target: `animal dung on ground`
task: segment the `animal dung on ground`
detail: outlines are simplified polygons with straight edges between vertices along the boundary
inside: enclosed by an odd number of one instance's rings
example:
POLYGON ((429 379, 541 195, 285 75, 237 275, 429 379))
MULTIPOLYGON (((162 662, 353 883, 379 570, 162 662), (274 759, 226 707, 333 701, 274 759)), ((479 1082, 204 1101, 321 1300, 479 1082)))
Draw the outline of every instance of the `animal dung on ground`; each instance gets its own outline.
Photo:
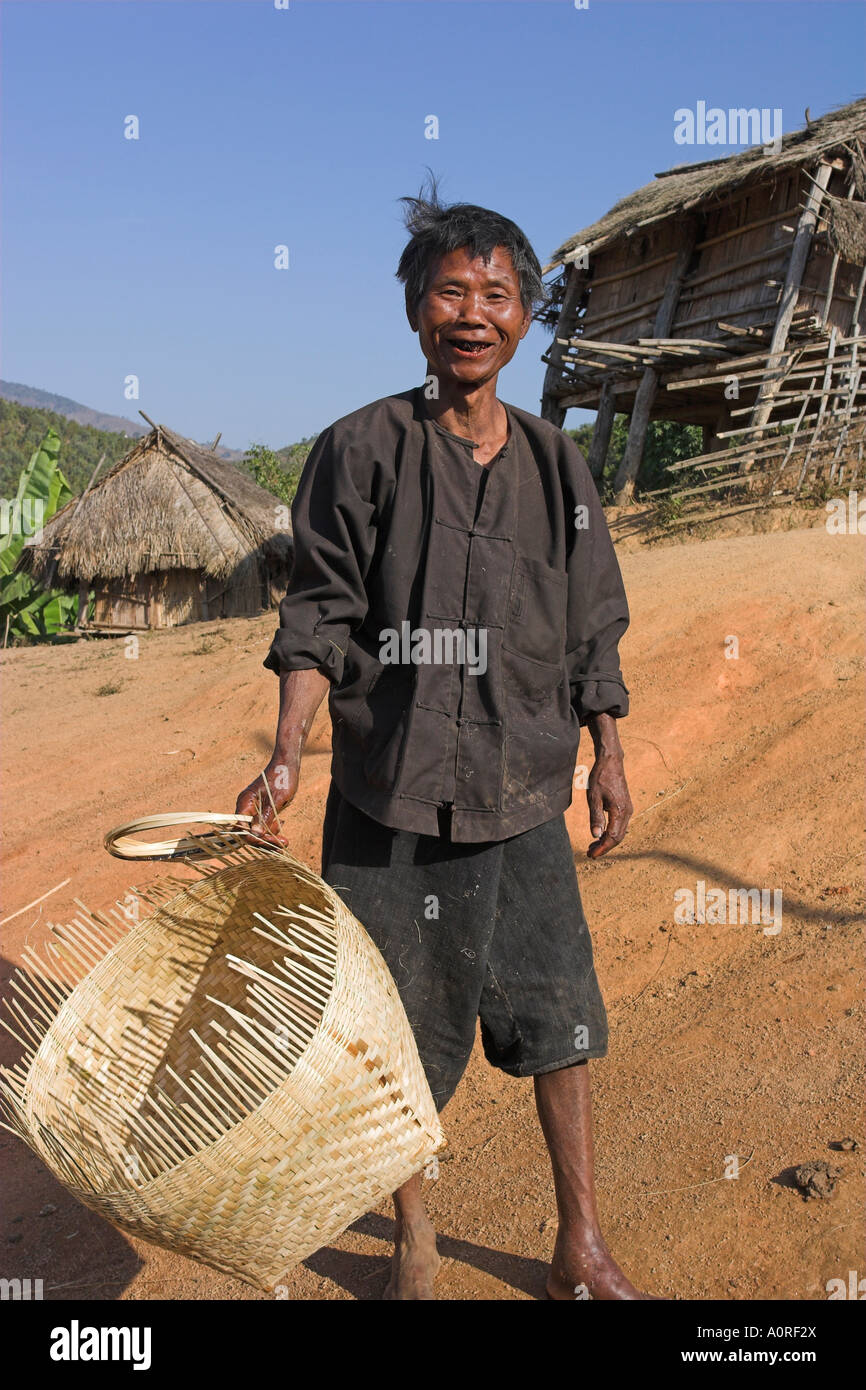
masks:
POLYGON ((829 1199, 834 1195, 837 1178, 841 1175, 838 1169, 832 1169, 825 1161, 814 1161, 798 1166, 794 1172, 794 1178, 798 1188, 806 1199, 829 1199))

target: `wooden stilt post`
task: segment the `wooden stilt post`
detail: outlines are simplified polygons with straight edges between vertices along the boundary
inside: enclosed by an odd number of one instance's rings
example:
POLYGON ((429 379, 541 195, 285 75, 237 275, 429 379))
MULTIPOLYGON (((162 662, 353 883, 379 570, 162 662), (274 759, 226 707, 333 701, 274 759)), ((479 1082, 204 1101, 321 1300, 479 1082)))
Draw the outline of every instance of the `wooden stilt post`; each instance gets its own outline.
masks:
POLYGON ((807 475, 814 450, 820 438, 823 420, 828 404, 828 394, 833 374, 833 361, 835 354, 837 331, 835 327, 831 330, 822 389, 815 427, 808 448, 803 466, 803 475, 807 475))
MULTIPOLYGON (((841 256, 838 250, 833 255, 825 297, 824 309, 822 315, 822 326, 826 327, 829 319, 835 287, 836 279, 841 256)), ((855 188, 854 171, 852 167, 851 176, 851 182, 846 195, 848 201, 853 199, 855 188)))
MULTIPOLYGON (((647 427, 658 384, 658 374, 654 367, 646 367, 636 393, 625 452, 614 481, 616 505, 622 505, 630 501, 643 456, 647 427)), ((682 286, 691 261, 698 233, 698 222, 693 218, 684 230, 684 238, 674 264, 654 322, 653 337, 659 339, 670 335, 682 286)))
POLYGON ((860 328, 859 321, 864 295, 864 285, 866 285, 866 266, 863 267, 860 278, 856 297, 848 332, 848 337, 858 333, 860 328))
POLYGON ((541 416, 561 429, 567 412, 554 392, 561 382, 561 366, 565 348, 555 340, 571 338, 580 297, 586 287, 587 271, 571 264, 550 355, 550 362, 545 375, 543 389, 541 416))
POLYGON ((716 419, 710 431, 710 440, 707 452, 717 452, 725 449, 725 440, 720 437, 721 433, 728 428, 731 422, 731 418, 727 401, 720 408, 716 419))
POLYGON ((591 475, 597 481, 601 479, 608 450, 615 414, 615 399, 611 380, 607 378, 602 387, 598 411, 587 460, 591 475))
MULTIPOLYGON (((818 212, 834 167, 830 162, 822 162, 811 181, 804 208, 799 220, 793 243, 773 333, 769 348, 768 366, 779 367, 778 359, 784 351, 797 303, 799 291, 818 217, 818 212)), ((766 425, 772 410, 781 375, 781 371, 771 370, 769 377, 761 386, 749 423, 749 428, 755 430, 766 425)), ((751 459, 745 459, 742 466, 744 472, 751 466, 751 459)))
POLYGON ((86 626, 89 603, 89 587, 87 581, 80 581, 79 586, 78 601, 76 622, 75 627, 80 630, 86 626))

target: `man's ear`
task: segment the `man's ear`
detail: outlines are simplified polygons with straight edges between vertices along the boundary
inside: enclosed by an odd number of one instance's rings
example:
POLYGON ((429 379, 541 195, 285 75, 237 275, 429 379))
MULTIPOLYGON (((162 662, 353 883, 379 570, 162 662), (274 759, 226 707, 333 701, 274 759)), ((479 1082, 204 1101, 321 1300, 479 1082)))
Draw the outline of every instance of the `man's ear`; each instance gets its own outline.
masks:
POLYGON ((523 324, 520 333, 520 339, 523 339, 528 331, 532 321, 532 312, 530 308, 525 314, 523 324))
POLYGON ((412 311, 410 307, 408 295, 407 295, 405 300, 406 314, 411 329, 413 333, 417 333, 419 328, 417 314, 412 311))

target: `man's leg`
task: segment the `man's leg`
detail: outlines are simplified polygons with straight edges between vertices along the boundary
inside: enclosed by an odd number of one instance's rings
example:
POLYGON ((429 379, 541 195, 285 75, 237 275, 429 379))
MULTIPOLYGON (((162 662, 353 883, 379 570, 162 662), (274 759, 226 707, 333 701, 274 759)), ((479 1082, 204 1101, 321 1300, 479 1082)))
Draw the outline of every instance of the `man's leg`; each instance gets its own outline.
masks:
POLYGON ((435 1230, 426 1213, 422 1193, 422 1175, 420 1171, 395 1192, 393 1197, 395 1212, 394 1252, 390 1278, 383 1296, 386 1300, 434 1300, 433 1284, 441 1262, 437 1253, 435 1230))
POLYGON ((547 1289, 552 1298, 640 1299, 650 1296, 638 1292, 614 1262, 601 1234, 595 1195, 588 1059, 606 1055, 608 1035, 606 1012, 594 967, 591 937, 582 908, 571 846, 563 815, 505 842, 494 937, 488 958, 488 975, 481 1001, 482 1040, 489 1062, 514 1076, 533 1076, 537 1109, 551 1159, 560 1225, 547 1289))
POLYGON ((559 1226, 546 1289, 550 1298, 560 1300, 590 1297, 597 1300, 650 1299, 654 1296, 638 1291, 617 1265, 602 1236, 595 1191, 589 1068, 584 1062, 534 1076, 536 1107, 551 1159, 558 1212, 559 1226))
MULTIPOLYGON (((495 909, 499 857, 495 849, 477 845, 450 845, 446 840, 386 829, 346 802, 332 782, 328 799, 323 836, 322 875, 366 928, 389 967, 412 1028, 437 1110, 442 1110, 456 1088, 471 1053, 495 909)), ((426 1214, 422 1197, 423 1176, 419 1172, 393 1194, 395 1210, 395 1251, 385 1299, 433 1299, 432 1284, 439 1265, 434 1229, 426 1214)))

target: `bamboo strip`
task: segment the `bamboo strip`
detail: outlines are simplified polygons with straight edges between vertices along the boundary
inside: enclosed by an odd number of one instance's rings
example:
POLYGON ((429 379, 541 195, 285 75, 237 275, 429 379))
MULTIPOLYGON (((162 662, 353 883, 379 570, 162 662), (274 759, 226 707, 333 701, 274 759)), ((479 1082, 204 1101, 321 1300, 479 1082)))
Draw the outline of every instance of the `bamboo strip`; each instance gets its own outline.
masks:
POLYGON ((274 1045, 261 1028, 256 1026, 247 1016, 226 1003, 208 995, 209 1001, 225 1010, 237 1025, 248 1034, 252 1042, 246 1045, 261 1057, 262 1066, 270 1069, 274 1079, 281 1080, 285 1074, 285 1052, 274 1045), (279 1068, 274 1067, 274 1060, 279 1063, 279 1068))
POLYGON ((285 1032, 297 1047, 297 1055, 301 1055, 308 1045, 316 1024, 311 1028, 305 1034, 296 1027, 288 1010, 284 1008, 278 1011, 276 1005, 269 1007, 274 1001, 265 1001, 258 995, 250 998, 249 1004, 251 1008, 269 1020, 274 1026, 274 1031, 280 1033, 285 1032))
POLYGON ((203 1137, 205 1146, 212 1141, 208 1137, 189 1133, 194 1126, 191 1115, 184 1115, 161 1087, 155 1084, 153 1088, 145 1097, 145 1103, 151 1106, 160 1116, 164 1125, 168 1127, 169 1132, 176 1137, 181 1152, 188 1156, 196 1152, 203 1137))
POLYGON ((222 1092, 228 1097, 228 1102, 245 1117, 250 1108, 250 1099, 245 1093, 245 1088, 233 1084, 234 1079, 224 1075, 222 1071, 224 1063, 202 1043, 203 1053, 200 1059, 201 1065, 207 1069, 213 1078, 215 1085, 222 1087, 222 1092))
POLYGON ((292 924, 289 928, 279 928, 275 923, 271 923, 275 930, 284 930, 288 941, 294 944, 303 942, 306 950, 332 965, 335 958, 335 942, 323 933, 317 920, 300 912, 293 913, 287 912, 283 913, 275 912, 272 916, 280 916, 292 924))
POLYGON ((166 1063, 166 1073, 190 1096, 195 1113, 199 1116, 199 1122, 211 1131, 211 1138, 219 1138, 225 1130, 225 1125, 221 1123, 211 1109, 205 1105, 201 1096, 170 1066, 166 1063))
MULTIPOLYGON (((256 1108, 260 1102, 260 1096, 238 1077, 235 1069, 229 1067, 224 1060, 195 1034, 192 1030, 188 1030, 208 1058, 223 1074, 226 1080, 244 1101, 245 1105, 256 1108)), ((219 1025, 213 1020, 211 1025, 219 1031, 219 1025)))
POLYGON ((47 965, 31 946, 24 946, 21 953, 28 966, 28 973, 34 978, 38 978, 43 986, 55 1003, 55 1012, 65 1003, 70 991, 64 984, 48 972, 47 965))
POLYGON ((33 1042, 27 1042, 18 1034, 5 1017, 0 1014, 0 1026, 16 1040, 25 1050, 26 1055, 28 1059, 28 1064, 32 1060, 35 1050, 33 1042))
MULTIPOLYGON (((212 1025, 217 1031, 224 1035, 225 1041, 217 1044, 218 1051, 231 1060, 231 1064, 236 1073, 240 1072, 247 1078, 250 1091, 253 1098, 253 1109, 258 1109, 269 1089, 269 1085, 262 1079, 262 1069, 258 1066, 257 1059, 248 1055, 242 1040, 237 1033, 231 1034, 214 1021, 212 1025)), ((285 1079, 280 1075, 280 1080, 285 1079)))
POLYGON ((54 928, 54 935, 59 949, 63 949, 71 955, 85 975, 89 974, 96 961, 91 959, 79 945, 77 938, 71 937, 60 928, 54 928))
POLYGON ((204 1098, 209 1100, 222 1122, 224 1131, 231 1128, 243 1119, 243 1110, 231 1102, 224 1090, 221 1094, 194 1070, 190 1074, 190 1085, 200 1089, 204 1098))
MULTIPOLYGON (((269 982, 278 989, 287 990, 288 986, 283 981, 263 969, 248 962, 227 955, 226 960, 230 967, 251 978, 261 977, 269 982)), ((325 998, 315 991, 305 982, 297 979, 290 973, 283 970, 282 974, 288 974, 289 983, 303 995, 317 1010, 320 1016, 325 998)), ((274 969, 279 969, 278 964, 274 962, 274 969)))
POLYGON ((14 1011, 13 1015, 19 1027, 23 1028, 25 1032, 31 1039, 30 1047, 38 1049, 43 1035, 27 1014, 22 1010, 15 999, 4 999, 3 1004, 10 1012, 14 1011))
POLYGON ((12 989, 16 991, 22 999, 26 1001, 36 1017, 49 1027, 56 1014, 56 1010, 53 1006, 52 1001, 37 991, 34 978, 17 971, 10 978, 9 982, 12 989))

